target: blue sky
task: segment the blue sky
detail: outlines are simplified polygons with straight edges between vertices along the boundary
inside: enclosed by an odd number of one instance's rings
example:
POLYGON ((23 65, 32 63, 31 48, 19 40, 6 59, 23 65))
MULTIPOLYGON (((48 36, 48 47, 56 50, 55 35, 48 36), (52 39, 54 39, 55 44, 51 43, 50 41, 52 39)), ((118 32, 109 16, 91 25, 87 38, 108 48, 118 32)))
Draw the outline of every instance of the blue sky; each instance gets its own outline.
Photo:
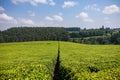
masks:
POLYGON ((120 28, 120 0, 0 0, 0 30, 4 30, 8 28, 22 26, 33 26, 31 27, 39 26, 46 27, 50 26, 57 27, 72 27, 91 28, 98 28, 102 26, 103 25, 106 27, 116 28, 120 28))

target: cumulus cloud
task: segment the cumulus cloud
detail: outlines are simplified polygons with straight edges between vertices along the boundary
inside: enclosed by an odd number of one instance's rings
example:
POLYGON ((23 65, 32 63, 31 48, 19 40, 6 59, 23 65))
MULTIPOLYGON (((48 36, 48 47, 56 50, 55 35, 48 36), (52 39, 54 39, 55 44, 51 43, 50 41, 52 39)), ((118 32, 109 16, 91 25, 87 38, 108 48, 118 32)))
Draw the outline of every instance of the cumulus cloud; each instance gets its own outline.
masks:
POLYGON ((34 21, 30 19, 19 18, 15 18, 6 14, 7 13, 4 13, 0 14, 0 25, 4 26, 7 25, 21 26, 24 25, 24 26, 29 25, 34 25, 34 21))
POLYGON ((76 3, 78 2, 70 1, 65 1, 63 5, 62 4, 62 8, 66 8, 73 7, 78 4, 76 3))
POLYGON ((4 13, 0 14, 0 29, 3 30, 8 28, 8 26, 12 24, 12 25, 16 25, 17 24, 17 20, 13 17, 6 14, 7 13, 4 13), (4 27, 4 28, 3 29, 3 27, 4 27))
POLYGON ((86 12, 81 12, 80 14, 76 16, 76 18, 80 18, 82 20, 86 22, 94 22, 93 19, 90 18, 86 12))
POLYGON ((34 25, 34 22, 32 20, 28 19, 21 18, 19 19, 15 19, 14 17, 10 16, 6 15, 8 14, 3 13, 1 14, 0 15, 0 22, 3 23, 8 23, 21 24, 25 24, 34 25))
POLYGON ((82 12, 77 16, 75 17, 77 18, 88 18, 88 14, 84 12, 82 12))
POLYGON ((107 6, 104 8, 103 13, 106 14, 111 14, 120 12, 120 8, 116 5, 114 3, 113 5, 107 6))
POLYGON ((49 17, 50 16, 46 16, 45 19, 51 21, 53 21, 53 18, 49 17))
POLYGON ((0 12, 5 11, 5 10, 1 5, 0 8, 0 12))
POLYGON ((12 1, 14 4, 23 3, 27 2, 34 6, 37 6, 38 4, 39 3, 53 5, 51 6, 55 5, 55 2, 52 0, 12 0, 12 1))
POLYGON ((54 6, 55 4, 56 3, 52 0, 47 1, 49 2, 49 5, 54 6))
POLYGON ((94 22, 93 19, 89 18, 83 19, 85 22, 94 22))
POLYGON ((28 0, 28 2, 30 2, 33 6, 37 6, 38 3, 47 4, 47 0, 28 0))
POLYGON ((63 21, 63 18, 62 17, 58 15, 54 15, 53 18, 55 21, 63 21))
POLYGON ((1 14, 0 15, 0 22, 5 23, 15 23, 16 25, 17 21, 14 17, 10 16, 6 15, 8 14, 3 13, 1 14))
POLYGON ((30 19, 20 18, 18 19, 19 23, 19 24, 24 25, 34 25, 34 21, 30 19))
POLYGON ((6 15, 8 14, 3 13, 1 14, 0 15, 0 19, 10 21, 10 20, 14 20, 14 18, 10 16, 6 15))
MULTIPOLYGON (((63 19, 60 14, 58 15, 54 15, 51 17, 47 16, 46 15, 45 20, 54 21, 63 21, 63 19)), ((62 13, 61 12, 61 14, 62 14, 62 13)))
POLYGON ((84 6, 86 7, 83 9, 88 10, 100 11, 100 8, 97 7, 97 4, 93 4, 93 5, 84 6))

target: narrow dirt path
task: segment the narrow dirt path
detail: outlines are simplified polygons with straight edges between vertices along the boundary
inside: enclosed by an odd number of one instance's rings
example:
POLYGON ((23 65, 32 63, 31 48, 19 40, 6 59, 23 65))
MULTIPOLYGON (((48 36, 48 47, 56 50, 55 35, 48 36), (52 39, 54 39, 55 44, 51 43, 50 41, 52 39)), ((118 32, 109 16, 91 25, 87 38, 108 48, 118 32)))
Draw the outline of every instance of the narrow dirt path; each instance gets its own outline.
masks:
MULTIPOLYGON (((58 41, 58 52, 56 62, 54 69, 54 74, 53 72, 54 76, 53 74, 53 80, 70 80, 74 75, 74 74, 70 69, 63 67, 65 66, 60 65, 61 61, 60 60, 60 43, 58 41)), ((76 78, 75 80, 77 80, 76 78)))
POLYGON ((54 72, 53 80, 60 80, 60 43, 58 41, 58 53, 56 62, 54 72))

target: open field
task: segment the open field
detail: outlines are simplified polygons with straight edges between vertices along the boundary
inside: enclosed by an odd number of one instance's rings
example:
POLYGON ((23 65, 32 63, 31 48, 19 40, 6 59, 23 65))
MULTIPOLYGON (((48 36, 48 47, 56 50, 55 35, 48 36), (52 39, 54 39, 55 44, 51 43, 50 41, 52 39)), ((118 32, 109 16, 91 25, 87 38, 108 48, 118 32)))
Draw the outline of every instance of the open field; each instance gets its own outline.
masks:
MULTIPOLYGON (((68 80, 68 78, 72 80, 120 80, 120 45, 91 45, 81 44, 66 42, 60 42, 60 73, 61 75, 65 75, 65 80, 68 80)), ((20 79, 25 79, 45 80, 51 80, 53 76, 54 66, 56 61, 58 46, 57 42, 53 41, 37 41, 35 42, 25 42, 5 43, 0 43, 0 79, 2 80, 7 79, 11 79, 11 80, 15 79, 19 80, 20 79)))
POLYGON ((61 64, 62 66, 68 68, 66 69, 71 70, 70 72, 69 70, 68 76, 71 75, 72 77, 73 73, 75 75, 71 78, 74 80, 76 80, 76 77, 79 80, 120 80, 120 45, 87 45, 83 44, 69 43, 61 43, 61 64))
POLYGON ((20 43, 4 43, 0 44, 0 80, 11 79, 11 80, 15 79, 19 80, 20 79, 24 79, 22 80, 26 79, 45 80, 50 80, 53 75, 54 65, 57 53, 57 43, 55 42, 22 42, 20 43))

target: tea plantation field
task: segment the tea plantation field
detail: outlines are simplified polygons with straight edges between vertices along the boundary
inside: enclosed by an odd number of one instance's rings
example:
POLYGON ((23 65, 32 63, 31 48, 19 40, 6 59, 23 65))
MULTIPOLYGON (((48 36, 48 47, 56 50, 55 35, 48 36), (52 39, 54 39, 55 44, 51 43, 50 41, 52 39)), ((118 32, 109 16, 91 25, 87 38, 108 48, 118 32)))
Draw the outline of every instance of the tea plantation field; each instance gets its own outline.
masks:
MULTIPOLYGON (((68 42, 60 42, 60 74, 65 76, 64 79, 62 78, 59 80, 120 80, 120 45, 92 45, 80 44, 68 42)), ((35 42, 25 42, 5 43, 0 43, 0 80, 10 79, 11 80, 36 80, 52 80, 52 78, 54 75, 54 69, 56 61, 57 55, 58 46, 58 42, 54 41, 37 41, 35 42)))
POLYGON ((71 79, 74 80, 120 80, 120 45, 87 45, 83 44, 69 43, 62 43, 61 46, 61 65, 69 70, 68 75, 65 76, 72 76, 71 79))
POLYGON ((9 80, 7 79, 14 80, 28 80, 32 79, 37 80, 51 80, 51 79, 53 75, 55 61, 57 54, 57 43, 55 42, 44 42, 40 41, 42 42, 28 42, 12 43, 1 43, 0 46, 0 80, 9 80))

